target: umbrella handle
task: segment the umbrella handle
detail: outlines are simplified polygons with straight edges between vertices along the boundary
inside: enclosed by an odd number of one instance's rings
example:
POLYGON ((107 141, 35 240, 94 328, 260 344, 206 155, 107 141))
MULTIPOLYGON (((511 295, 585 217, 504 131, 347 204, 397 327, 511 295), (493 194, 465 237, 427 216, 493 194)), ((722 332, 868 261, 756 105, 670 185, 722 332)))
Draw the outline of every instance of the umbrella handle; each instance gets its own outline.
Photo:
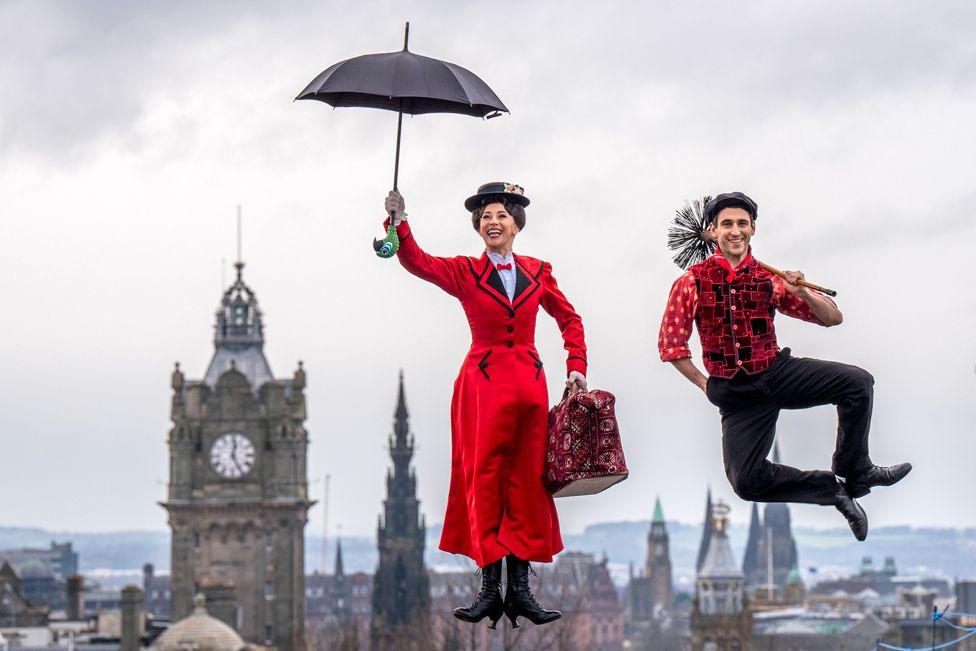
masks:
MULTIPOLYGON (((833 298, 837 295, 837 291, 827 288, 803 280, 799 280, 798 284, 822 293, 833 298)), ((771 273, 785 279, 785 273, 764 263, 760 262, 758 264, 771 273)))
POLYGON ((381 240, 373 239, 373 247, 377 256, 381 258, 390 258, 395 255, 399 247, 399 239, 396 228, 394 225, 394 216, 391 212, 390 219, 390 224, 387 230, 386 236, 381 240))

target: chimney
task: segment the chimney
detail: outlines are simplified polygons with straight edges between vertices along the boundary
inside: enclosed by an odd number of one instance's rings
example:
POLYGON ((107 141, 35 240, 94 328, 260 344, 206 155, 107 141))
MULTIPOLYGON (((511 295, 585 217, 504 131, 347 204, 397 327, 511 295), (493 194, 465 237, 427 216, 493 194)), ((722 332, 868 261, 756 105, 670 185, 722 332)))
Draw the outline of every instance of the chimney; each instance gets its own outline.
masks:
POLYGON ((72 574, 67 578, 66 587, 66 616, 68 621, 79 621, 83 619, 85 614, 84 607, 84 580, 82 576, 78 574, 72 574))
POLYGON ((136 585, 128 585, 122 589, 121 598, 121 630, 120 651, 138 651, 141 647, 142 624, 141 620, 142 592, 136 585))
POLYGON ((236 630, 238 629, 238 608, 235 591, 235 587, 233 581, 223 581, 211 580, 204 583, 200 590, 206 597, 207 611, 209 615, 225 623, 236 630))
POLYGON ((154 579, 154 567, 152 563, 146 563, 143 567, 143 601, 147 611, 150 611, 149 605, 151 604, 152 598, 152 586, 154 579))

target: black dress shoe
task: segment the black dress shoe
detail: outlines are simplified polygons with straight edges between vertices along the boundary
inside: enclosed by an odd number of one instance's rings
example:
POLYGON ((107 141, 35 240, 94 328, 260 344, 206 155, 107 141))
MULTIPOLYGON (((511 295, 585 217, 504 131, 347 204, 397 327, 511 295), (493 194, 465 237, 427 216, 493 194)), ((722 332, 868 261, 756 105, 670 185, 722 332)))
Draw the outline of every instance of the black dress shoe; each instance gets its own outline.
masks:
POLYGON ((482 568, 482 587, 473 603, 467 607, 455 608, 453 612, 456 618, 466 622, 477 623, 487 616, 491 622, 488 628, 495 629, 497 623, 505 611, 505 605, 501 595, 501 582, 502 560, 498 561, 482 568))
POLYGON ((908 463, 902 463, 891 466, 873 466, 867 471, 857 476, 847 478, 847 485, 850 496, 856 498, 862 497, 870 493, 871 487, 880 486, 891 486, 905 477, 912 469, 912 465, 908 463))
POLYGON ((540 625, 552 622, 561 618, 561 612, 553 610, 547 610, 534 598, 529 585, 529 563, 510 554, 506 559, 508 583, 504 603, 505 614, 511 622, 513 629, 520 627, 517 620, 520 615, 530 620, 533 624, 540 625))
POLYGON ((835 506, 846 519, 855 537, 859 541, 865 541, 868 531, 868 519, 864 510, 848 492, 848 491, 843 483, 838 482, 838 489, 835 497, 836 499, 835 506))

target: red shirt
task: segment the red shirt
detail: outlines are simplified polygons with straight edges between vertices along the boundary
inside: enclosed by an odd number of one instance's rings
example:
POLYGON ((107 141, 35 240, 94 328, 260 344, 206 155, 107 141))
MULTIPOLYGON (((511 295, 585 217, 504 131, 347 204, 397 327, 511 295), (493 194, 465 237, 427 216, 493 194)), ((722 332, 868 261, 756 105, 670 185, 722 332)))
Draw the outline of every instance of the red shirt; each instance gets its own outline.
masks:
POLYGON ((749 252, 744 260, 734 269, 717 249, 715 254, 691 268, 674 282, 661 325, 658 345, 662 362, 692 357, 688 345, 693 323, 697 326, 702 345, 703 361, 708 375, 731 379, 740 369, 750 374, 763 371, 772 364, 778 351, 773 320, 776 309, 788 316, 826 326, 802 299, 788 292, 784 281, 759 265, 749 252))

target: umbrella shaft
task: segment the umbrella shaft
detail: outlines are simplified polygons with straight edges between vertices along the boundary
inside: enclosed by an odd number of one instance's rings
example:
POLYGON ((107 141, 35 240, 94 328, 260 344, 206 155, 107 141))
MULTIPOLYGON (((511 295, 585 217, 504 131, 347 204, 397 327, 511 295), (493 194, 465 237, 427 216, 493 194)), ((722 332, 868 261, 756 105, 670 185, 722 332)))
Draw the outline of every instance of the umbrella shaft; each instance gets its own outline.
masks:
POLYGON ((398 192, 398 174, 402 125, 402 111, 398 113, 398 117, 397 138, 396 143, 395 164, 393 184, 393 190, 398 192))

